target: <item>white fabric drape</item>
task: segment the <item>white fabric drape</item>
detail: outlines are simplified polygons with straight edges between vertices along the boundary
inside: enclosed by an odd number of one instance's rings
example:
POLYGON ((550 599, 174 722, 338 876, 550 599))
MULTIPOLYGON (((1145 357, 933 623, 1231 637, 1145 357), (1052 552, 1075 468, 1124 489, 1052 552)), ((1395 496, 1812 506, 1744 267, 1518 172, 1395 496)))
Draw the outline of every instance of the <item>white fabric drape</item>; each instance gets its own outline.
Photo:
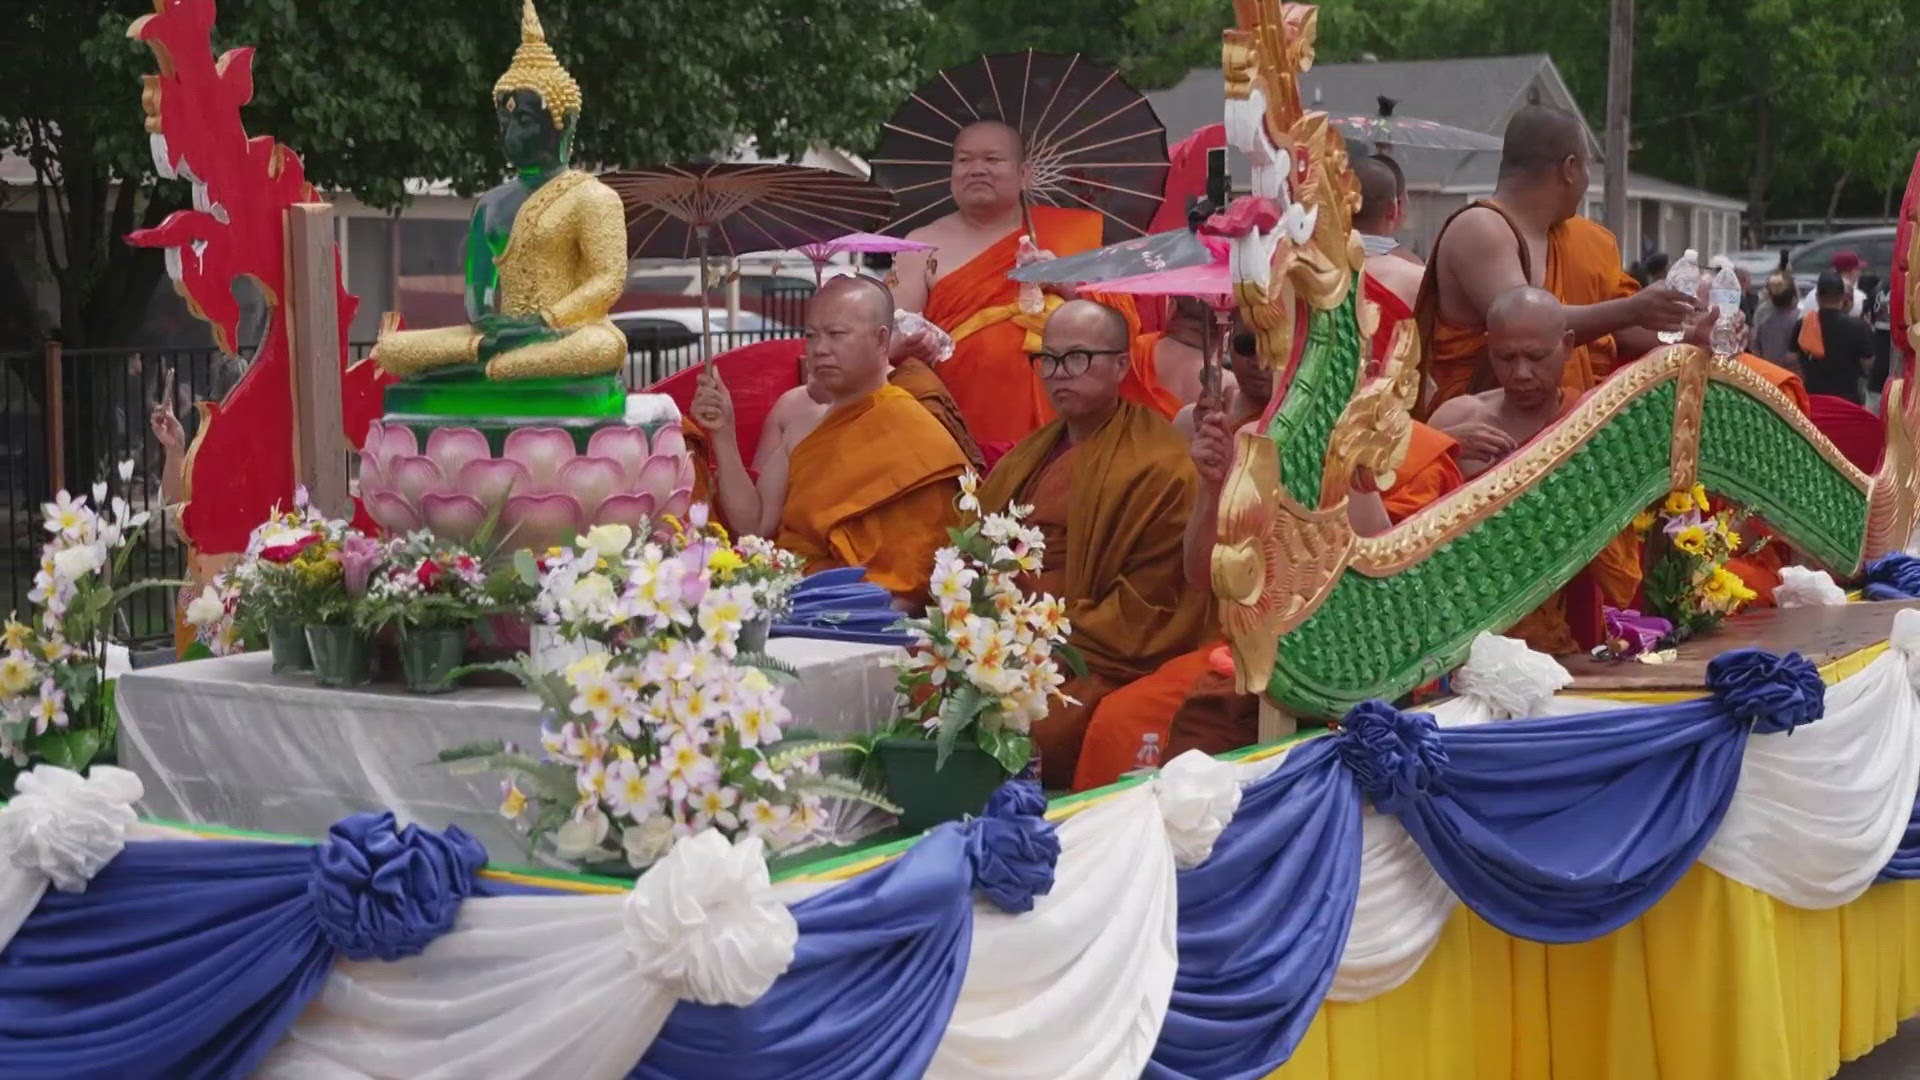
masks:
POLYGON ((1920 707, 1909 666, 1920 645, 1920 611, 1906 610, 1897 613, 1892 646, 1861 672, 1827 689, 1825 716, 1786 735, 1754 735, 1748 742, 1735 795, 1724 819, 1699 860, 1728 877, 1801 908, 1824 909, 1847 903, 1863 893, 1903 838, 1920 784, 1920 707))
MULTIPOLYGON (((393 962, 338 962, 322 991, 255 1075, 280 1080, 365 1080, 369 1078, 457 1080, 484 1077, 500 1080, 616 1080, 627 1075, 654 1040, 678 999, 674 990, 697 984, 765 987, 763 948, 775 938, 790 962, 793 945, 791 916, 784 925, 761 910, 767 896, 789 905, 818 889, 775 886, 764 896, 741 895, 725 906, 709 909, 708 935, 736 940, 759 930, 744 959, 713 948, 701 959, 677 956, 667 971, 645 950, 652 935, 633 926, 659 922, 646 894, 474 898, 463 903, 456 927, 417 956, 393 962), (715 969, 738 962, 740 972, 715 969)), ((667 859, 685 851, 699 862, 684 868, 687 876, 738 876, 727 852, 702 850, 682 840, 667 859)), ((745 862, 737 848, 732 861, 745 862)))
POLYGON ((926 1073, 929 1078, 1090 1080, 1139 1075, 1156 1043, 1170 998, 1177 965, 1175 860, 1152 785, 1141 785, 1059 823, 1062 852, 1053 888, 1028 914, 1010 915, 977 903, 969 967, 950 1025, 926 1073))
POLYGON ((15 797, 0 810, 0 952, 4 949, 51 885, 65 892, 82 892, 94 875, 121 851, 127 836, 137 822, 133 807, 144 791, 137 775, 114 766, 94 766, 87 777, 57 766, 41 764, 17 777, 15 797))

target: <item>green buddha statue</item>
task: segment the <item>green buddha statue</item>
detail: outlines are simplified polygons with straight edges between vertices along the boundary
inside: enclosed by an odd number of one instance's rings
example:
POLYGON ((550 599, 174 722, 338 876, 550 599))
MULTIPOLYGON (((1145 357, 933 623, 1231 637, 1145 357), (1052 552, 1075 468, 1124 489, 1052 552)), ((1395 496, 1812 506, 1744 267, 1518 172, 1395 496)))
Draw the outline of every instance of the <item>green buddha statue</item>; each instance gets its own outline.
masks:
POLYGON ((469 227, 465 260, 467 325, 417 330, 382 328, 373 357, 382 369, 404 381, 388 390, 388 412, 439 414, 502 410, 520 415, 618 416, 625 391, 619 376, 627 355, 626 340, 607 315, 624 288, 627 263, 625 217, 619 195, 590 174, 567 167, 582 102, 579 88, 548 45, 531 0, 525 0, 520 47, 493 92, 505 155, 515 175, 480 198, 469 227))

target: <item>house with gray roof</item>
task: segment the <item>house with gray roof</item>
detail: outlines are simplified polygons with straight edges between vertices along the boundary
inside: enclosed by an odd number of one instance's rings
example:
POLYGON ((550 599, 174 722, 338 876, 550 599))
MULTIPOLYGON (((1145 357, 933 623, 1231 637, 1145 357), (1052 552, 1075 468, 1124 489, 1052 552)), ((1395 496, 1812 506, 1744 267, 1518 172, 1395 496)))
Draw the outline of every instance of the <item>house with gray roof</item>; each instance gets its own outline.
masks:
MULTIPOLYGON (((1299 78, 1305 107, 1335 115, 1376 116, 1387 105, 1395 116, 1428 120, 1495 136, 1502 134, 1509 118, 1527 104, 1543 104, 1581 113, 1551 58, 1543 53, 1523 56, 1317 64, 1299 78)), ((1689 246, 1706 253, 1738 250, 1743 201, 1630 171, 1628 175, 1628 222, 1620 239, 1624 262, 1631 263, 1644 252, 1663 251, 1675 254, 1689 246)), ((1499 153, 1441 151, 1395 147, 1388 150, 1407 174, 1410 217, 1400 237, 1423 256, 1443 223, 1456 209, 1493 192, 1499 153)), ((1173 143, 1223 116, 1223 78, 1218 69, 1197 69, 1173 87, 1148 94, 1173 143)), ((1585 213, 1596 220, 1602 219, 1605 195, 1601 169, 1594 168, 1585 213)), ((1589 124, 1586 135, 1597 162, 1602 145, 1589 124)), ((1231 162, 1236 179, 1247 175, 1244 163, 1231 162)))

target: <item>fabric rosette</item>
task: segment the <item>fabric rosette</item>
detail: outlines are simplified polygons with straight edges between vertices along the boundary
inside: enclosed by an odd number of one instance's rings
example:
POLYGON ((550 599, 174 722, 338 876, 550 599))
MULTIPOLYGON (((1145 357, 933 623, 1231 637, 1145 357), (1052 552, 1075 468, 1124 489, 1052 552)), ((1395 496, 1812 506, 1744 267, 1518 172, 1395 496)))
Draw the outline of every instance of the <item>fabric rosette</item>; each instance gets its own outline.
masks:
POLYGON ((796 918, 773 893, 761 839, 751 836, 732 843, 711 829, 677 841, 667 855, 638 879, 626 902, 624 921, 625 945, 642 974, 666 987, 674 996, 708 1005, 748 1006, 761 998, 791 965, 799 936, 796 918))
POLYGON ((1242 798, 1238 769, 1197 750, 1189 750, 1165 765, 1153 782, 1168 837, 1179 869, 1190 869, 1204 863, 1211 854, 1215 842, 1232 820, 1242 798))
POLYGON ((680 426, 675 419, 653 428, 615 423, 593 431, 584 454, 578 453, 572 432, 555 426, 527 426, 508 432, 499 457, 493 455, 486 436, 474 428, 446 427, 431 431, 423 451, 412 427, 378 421, 370 425, 362 452, 358 494, 370 517, 391 533, 406 533, 425 527, 451 542, 470 542, 496 507, 500 510, 498 532, 512 547, 544 550, 602 523, 637 527, 668 515, 684 518, 692 503, 693 467, 680 426))
POLYGON ((1417 796, 1437 790, 1448 759, 1437 722, 1430 713, 1403 711, 1375 698, 1354 706, 1339 723, 1336 747, 1339 758, 1353 776, 1361 791, 1381 813, 1397 813, 1408 807, 1417 796))
POLYGON ((1736 719, 1751 722, 1753 732, 1763 734, 1784 733, 1824 715, 1826 687, 1815 665, 1794 651, 1780 657, 1760 649, 1731 650, 1714 658, 1708 665, 1707 686, 1736 719))
POLYGON ((1037 781, 1017 779, 1002 784, 990 797, 983 815, 966 823, 967 853, 973 868, 976 889, 999 908, 1010 913, 1031 911, 1037 896, 1051 892, 1061 847, 1054 824, 1045 819, 1046 800, 1037 781))
POLYGON ((1483 702, 1493 719, 1525 718, 1537 715, 1556 694, 1572 681, 1572 675, 1550 656, 1533 651, 1523 641, 1482 632, 1472 643, 1468 658, 1454 678, 1454 688, 1461 695, 1483 702))
POLYGON ((488 860, 483 845, 455 825, 439 835, 413 825, 397 828, 394 813, 353 815, 332 826, 325 841, 314 852, 314 872, 308 891, 322 935, 348 960, 392 960, 416 954, 453 927, 461 903, 475 891, 477 876, 488 860))

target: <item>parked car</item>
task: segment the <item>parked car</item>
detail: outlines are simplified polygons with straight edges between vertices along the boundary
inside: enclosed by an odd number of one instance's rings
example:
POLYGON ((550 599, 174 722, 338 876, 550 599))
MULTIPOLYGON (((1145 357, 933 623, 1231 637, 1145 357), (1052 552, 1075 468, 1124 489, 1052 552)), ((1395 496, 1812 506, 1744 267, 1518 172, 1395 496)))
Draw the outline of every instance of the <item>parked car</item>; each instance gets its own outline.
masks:
MULTIPOLYGON (((628 338, 628 385, 636 390, 693 365, 701 359, 701 307, 641 308, 616 312, 609 316, 628 338)), ((741 310, 730 327, 726 308, 708 308, 710 347, 715 354, 739 345, 772 338, 799 336, 797 328, 749 310, 741 310)))
POLYGON ((1789 261, 1790 269, 1803 294, 1813 288, 1820 273, 1830 270, 1833 256, 1845 250, 1858 254, 1865 264, 1864 273, 1878 275, 1883 283, 1889 281, 1893 259, 1896 231, 1894 227, 1886 226, 1845 231, 1813 241, 1794 250, 1789 261))

